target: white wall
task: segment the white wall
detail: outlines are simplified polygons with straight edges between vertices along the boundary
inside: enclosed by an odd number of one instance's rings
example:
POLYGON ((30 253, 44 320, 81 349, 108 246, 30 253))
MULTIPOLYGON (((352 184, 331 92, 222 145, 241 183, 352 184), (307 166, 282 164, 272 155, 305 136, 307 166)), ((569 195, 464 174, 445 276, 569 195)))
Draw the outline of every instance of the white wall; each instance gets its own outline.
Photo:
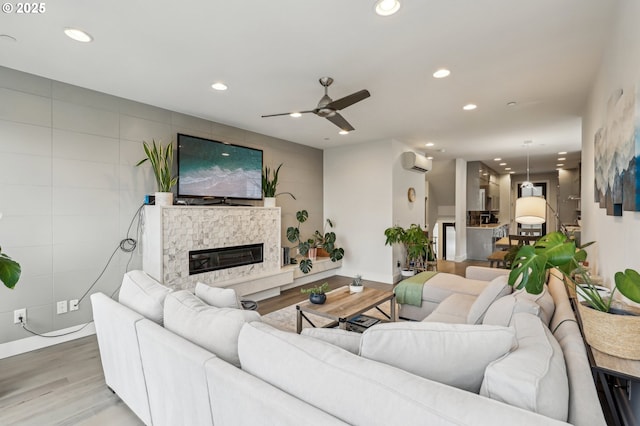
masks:
POLYGON ((338 242, 346 250, 340 274, 347 276, 361 274, 363 278, 388 283, 393 283, 398 272, 396 262, 404 257, 401 248, 385 246, 384 229, 396 225, 407 227, 413 223, 424 225, 424 174, 403 170, 400 161, 401 153, 409 150, 406 146, 396 141, 387 140, 332 148, 324 150, 324 205, 325 217, 335 220, 338 242), (414 187, 416 192, 416 201, 412 203, 408 202, 407 193, 409 187, 414 187))
MULTIPOLYGON (((620 0, 613 34, 602 59, 602 65, 593 87, 583 120, 582 145, 582 179, 581 188, 583 224, 582 241, 597 241, 588 249, 590 262, 610 286, 615 272, 627 268, 640 269, 640 258, 637 253, 638 241, 640 241, 640 212, 624 211, 622 217, 607 216, 605 210, 600 208, 594 201, 594 134, 605 122, 606 106, 611 93, 618 89, 640 84, 640 27, 637 22, 640 15, 640 3, 636 0, 620 0)), ((632 397, 636 418, 640 418, 640 383, 635 383, 632 390, 632 397)))
MULTIPOLYGON (((279 196, 278 203, 283 210, 282 228, 295 224, 294 212, 302 207, 308 209, 311 216, 308 226, 312 230, 322 226, 322 151, 224 125, 5 68, 0 67, 0 210, 5 215, 0 222, 0 243, 4 251, 22 264, 22 276, 14 291, 0 286, 0 344, 28 337, 28 333, 13 323, 13 310, 26 307, 28 324, 34 331, 42 333, 63 329, 90 321, 92 317, 89 299, 83 300, 78 311, 57 315, 55 311, 56 301, 80 298, 96 278, 126 232, 132 217, 143 201, 144 194, 156 191, 150 166, 134 167, 144 155, 141 144, 143 140, 174 141, 178 132, 263 149, 265 165, 276 166, 282 162, 280 191, 293 191, 298 201, 279 196)), ((138 249, 129 264, 129 255, 119 251, 94 290, 111 295, 118 287, 124 271, 141 267, 141 257, 138 249)))

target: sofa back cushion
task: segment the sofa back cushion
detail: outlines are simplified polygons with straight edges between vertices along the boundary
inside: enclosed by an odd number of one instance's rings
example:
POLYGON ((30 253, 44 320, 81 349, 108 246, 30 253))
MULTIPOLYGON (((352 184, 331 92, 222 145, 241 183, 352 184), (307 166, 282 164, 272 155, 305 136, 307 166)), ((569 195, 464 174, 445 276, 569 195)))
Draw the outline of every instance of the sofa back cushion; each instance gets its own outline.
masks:
POLYGON ((488 325, 510 326, 513 315, 517 313, 524 312, 534 315, 539 316, 540 312, 540 307, 532 301, 524 298, 517 299, 511 294, 502 297, 495 301, 488 309, 483 319, 483 324, 488 325))
POLYGON ((467 315, 467 324, 481 324, 486 312, 493 302, 503 296, 511 293, 512 289, 508 282, 508 275, 502 275, 493 279, 478 296, 472 305, 467 315))
POLYGON ((172 293, 165 299, 165 328, 212 352, 224 360, 236 366, 240 366, 237 347, 238 336, 242 325, 246 322, 260 320, 260 315, 256 312, 230 308, 216 308, 206 304, 190 292, 183 290, 172 293))
POLYGON ((518 344, 518 348, 504 357, 493 362, 487 367, 480 394, 527 410, 533 411, 558 420, 566 421, 568 416, 569 388, 564 358, 561 348, 551 333, 538 317, 527 313, 518 313, 513 315, 512 323, 515 328, 518 344))
POLYGON ((540 309, 538 315, 548 327, 555 311, 555 304, 552 296, 549 292, 548 286, 544 285, 542 293, 534 294, 529 293, 524 289, 518 290, 513 293, 514 297, 519 300, 528 300, 538 305, 540 309))
POLYGON ((219 308, 232 308, 239 309, 241 308, 241 304, 234 289, 221 288, 217 287, 213 287, 198 281, 195 288, 195 295, 207 304, 219 308))
POLYGON ((363 333, 360 348, 360 356, 400 368, 419 376, 475 393, 479 392, 486 367, 491 362, 503 356, 516 346, 515 331, 509 327, 425 322, 418 323, 401 322, 381 324, 371 327, 363 333))
POLYGON ((119 294, 119 302, 149 319, 161 325, 163 324, 163 314, 165 297, 173 290, 162 285, 143 271, 139 270, 133 270, 124 275, 119 294))

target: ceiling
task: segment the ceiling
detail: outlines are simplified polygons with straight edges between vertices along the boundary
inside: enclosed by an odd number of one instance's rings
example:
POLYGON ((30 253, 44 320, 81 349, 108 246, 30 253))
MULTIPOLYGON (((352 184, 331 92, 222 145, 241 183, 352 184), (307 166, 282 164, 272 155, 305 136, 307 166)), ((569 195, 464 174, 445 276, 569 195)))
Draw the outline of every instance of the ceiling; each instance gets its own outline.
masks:
POLYGON ((580 158, 582 113, 608 37, 617 1, 579 0, 403 0, 399 13, 385 18, 374 14, 374 0, 259 0, 164 2, 145 0, 116 0, 105 2, 63 0, 47 3, 45 13, 38 15, 0 14, 0 33, 16 38, 0 37, 0 65, 322 149, 348 144, 395 139, 439 160, 458 158, 483 161, 504 172, 492 159, 499 156, 518 173, 526 173, 526 152, 531 152, 531 173, 554 170, 558 151, 567 151, 565 167, 576 167, 580 158), (317 80, 324 75, 335 78, 328 94, 335 100, 362 89, 369 90, 372 96, 340 112, 357 129, 347 135, 339 135, 337 126, 311 113, 295 119, 288 116, 260 118, 266 114, 313 109, 324 92, 317 80), (77 43, 62 34, 65 27, 78 27, 93 35, 93 43, 77 43), (451 70, 451 77, 435 80, 431 74, 442 66, 451 70), (230 87, 224 93, 213 90, 210 85, 221 80, 230 87), (475 111, 462 111, 463 104, 478 104, 475 111), (426 141, 435 143, 434 148, 425 148, 426 141), (526 149, 524 141, 533 141, 526 149))

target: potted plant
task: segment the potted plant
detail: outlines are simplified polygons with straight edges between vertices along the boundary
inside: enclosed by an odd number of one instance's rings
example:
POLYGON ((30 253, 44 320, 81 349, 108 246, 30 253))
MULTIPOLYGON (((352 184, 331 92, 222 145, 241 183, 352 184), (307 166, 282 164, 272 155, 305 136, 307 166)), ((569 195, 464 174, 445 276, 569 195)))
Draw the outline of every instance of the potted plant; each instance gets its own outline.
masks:
POLYGON ((431 243, 427 235, 420 226, 416 224, 412 224, 409 228, 405 229, 397 225, 393 227, 388 228, 384 231, 386 238, 385 245, 402 244, 406 254, 404 269, 400 272, 405 276, 415 275, 415 268, 421 266, 427 261, 434 261, 435 257, 431 245, 431 243))
POLYGON ((289 192, 276 193, 278 183, 278 179, 279 171, 283 164, 282 162, 273 172, 273 177, 271 177, 271 172, 270 168, 265 166, 262 172, 262 188, 264 199, 264 207, 275 207, 275 197, 282 194, 288 194, 295 200, 295 196, 289 192))
POLYGON ((354 277, 349 287, 351 293, 358 293, 363 291, 364 287, 362 281, 362 276, 359 274, 354 277))
POLYGON ((143 141, 143 147, 147 157, 139 161, 135 166, 139 166, 147 161, 150 162, 156 181, 158 190, 155 194, 155 204, 161 206, 173 205, 173 197, 172 188, 177 183, 178 177, 172 176, 173 160, 173 144, 171 143, 164 147, 153 140, 151 145, 143 141))
POLYGON ((301 293, 309 294, 309 301, 314 304, 324 304, 326 300, 326 296, 325 292, 329 290, 329 286, 326 281, 325 283, 308 288, 304 289, 305 288, 301 289, 301 293))
POLYGON ((293 248, 297 248, 300 255, 307 257, 299 262, 299 267, 302 272, 306 274, 312 269, 315 256, 309 254, 317 249, 319 245, 329 253, 329 258, 334 262, 341 260, 344 256, 344 249, 336 246, 336 236, 334 232, 329 232, 322 236, 321 243, 314 238, 319 231, 314 232, 314 237, 306 239, 301 239, 300 225, 308 220, 308 211, 303 210, 296 212, 296 218, 298 222, 296 226, 288 227, 286 232, 287 238, 290 242, 298 244, 293 248))
MULTIPOLYGON (((7 254, 3 253, 0 246, 0 279, 7 288, 12 289, 14 288, 20 277, 21 273, 21 267, 19 263, 9 257, 7 254)), ((2 213, 0 213, 0 218, 2 217, 2 213)))
POLYGON ((632 359, 640 359, 640 344, 630 344, 638 341, 637 337, 640 332, 640 317, 631 307, 613 306, 613 295, 616 290, 632 301, 640 304, 640 274, 631 269, 615 273, 615 286, 608 297, 592 283, 589 271, 582 265, 588 255, 584 249, 588 244, 577 248, 574 241, 569 239, 561 232, 555 232, 541 237, 533 246, 525 245, 520 248, 514 260, 509 277, 509 284, 533 294, 538 294, 543 291, 548 269, 554 268, 561 273, 565 283, 585 301, 577 304, 582 321, 586 340, 592 347, 615 356, 632 359), (581 282, 576 284, 576 277, 581 282))

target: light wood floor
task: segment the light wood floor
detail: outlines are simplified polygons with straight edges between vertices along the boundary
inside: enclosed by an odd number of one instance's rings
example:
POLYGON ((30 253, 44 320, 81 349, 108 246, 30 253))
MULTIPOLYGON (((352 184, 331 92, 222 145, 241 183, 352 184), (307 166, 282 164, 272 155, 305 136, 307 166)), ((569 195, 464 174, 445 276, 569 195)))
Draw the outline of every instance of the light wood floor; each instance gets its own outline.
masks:
MULTIPOLYGON (((24 425, 28 426, 71 425, 97 426, 108 425, 126 426, 131 425, 142 425, 141 421, 132 413, 124 403, 106 387, 101 367, 96 337, 89 336, 80 339, 5 359, 0 361, 0 425, 24 425)), ((259 313, 265 314, 304 300, 307 296, 300 293, 299 287, 283 291, 280 296, 259 302, 259 313)), ((441 271, 464 275, 464 269, 471 264, 487 265, 487 262, 467 262, 459 263, 440 261, 437 268, 441 271)), ((351 278, 335 276, 318 282, 328 282, 331 289, 350 284, 351 278)), ((366 281, 367 285, 383 288, 390 288, 387 284, 366 281)))

